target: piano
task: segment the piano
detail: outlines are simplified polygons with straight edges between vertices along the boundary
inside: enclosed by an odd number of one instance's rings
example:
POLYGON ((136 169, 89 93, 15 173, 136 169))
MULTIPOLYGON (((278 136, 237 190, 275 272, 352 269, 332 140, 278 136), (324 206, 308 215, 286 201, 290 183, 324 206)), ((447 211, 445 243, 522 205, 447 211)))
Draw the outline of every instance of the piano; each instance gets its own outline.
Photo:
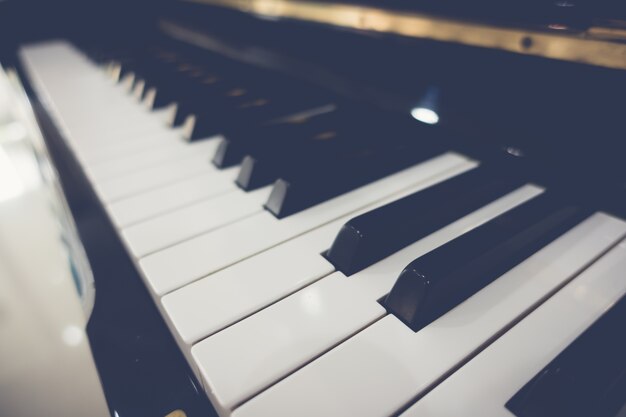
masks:
POLYGON ((179 0, 175 1, 84 4, 80 2, 1 4, 15 19, 3 26, 16 34, 3 44, 2 65, 16 68, 26 88, 53 159, 94 274, 96 295, 87 330, 111 416, 262 416, 512 416, 519 417, 626 416, 626 122, 626 13, 622 3, 607 1, 403 1, 179 0), (14 23, 30 15, 37 29, 30 31, 14 23))

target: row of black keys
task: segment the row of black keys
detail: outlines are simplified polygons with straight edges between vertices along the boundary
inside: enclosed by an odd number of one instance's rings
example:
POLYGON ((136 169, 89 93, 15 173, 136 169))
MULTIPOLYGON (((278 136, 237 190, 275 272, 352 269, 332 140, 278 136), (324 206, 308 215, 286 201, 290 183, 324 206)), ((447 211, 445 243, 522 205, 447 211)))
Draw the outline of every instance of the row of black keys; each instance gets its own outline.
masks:
MULTIPOLYGON (((244 160, 237 183, 247 191, 268 184, 285 174, 283 196, 294 190, 310 196, 294 198, 296 209, 280 212, 286 201, 267 204, 278 216, 292 213, 429 157, 440 151, 442 147, 425 145, 422 137, 393 141, 392 145, 401 145, 391 153, 380 136, 388 134, 389 124, 373 122, 362 109, 345 111, 336 104, 328 103, 308 112, 253 124, 247 135, 244 129, 221 130, 226 136, 214 161, 220 167, 231 166, 244 160), (329 184, 326 178, 338 186, 332 192, 310 193, 319 184, 329 184), (407 151, 418 152, 409 157, 407 151)), ((564 203, 562 198, 547 193, 516 208, 428 254, 417 259, 404 269, 388 296, 382 302, 385 307, 416 332, 478 291, 591 214, 589 209, 564 203)), ((523 185, 528 180, 516 170, 503 171, 500 164, 484 164, 480 168, 352 219, 342 229, 325 256, 343 273, 351 275, 523 185)), ((574 383, 578 388, 593 380, 596 395, 578 409, 587 409, 597 402, 597 396, 615 395, 611 388, 598 383, 598 377, 585 380, 574 378, 565 382, 574 383)), ((520 416, 544 416, 532 404, 532 396, 525 395, 523 400, 512 400, 510 408, 520 416)), ((553 410, 564 406, 559 402, 541 401, 543 409, 553 410)), ((562 392, 569 392, 561 380, 558 384, 547 385, 562 392)), ((404 133, 417 131, 410 126, 404 133)))
POLYGON ((147 83, 144 91, 154 87, 160 100, 157 105, 178 103, 177 118, 182 122, 184 115, 195 114, 197 138, 220 134, 224 137, 212 161, 220 169, 242 164, 236 183, 246 192, 274 183, 274 190, 265 207, 279 218, 293 214, 341 194, 430 158, 450 148, 437 129, 425 126, 406 115, 390 114, 344 101, 326 94, 310 93, 311 87, 253 70, 225 69, 229 64, 218 58, 211 59, 210 65, 159 50, 138 55, 121 63, 123 71, 132 72, 147 83), (252 101, 260 105, 248 106, 252 101))

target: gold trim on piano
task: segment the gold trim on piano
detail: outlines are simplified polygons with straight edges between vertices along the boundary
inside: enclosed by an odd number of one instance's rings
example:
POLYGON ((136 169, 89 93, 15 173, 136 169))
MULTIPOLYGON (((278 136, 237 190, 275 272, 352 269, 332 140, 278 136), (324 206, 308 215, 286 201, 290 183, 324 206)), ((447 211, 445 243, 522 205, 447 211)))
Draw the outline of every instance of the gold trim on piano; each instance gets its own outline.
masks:
MULTIPOLYGON (((623 42, 605 38, 608 32, 596 27, 583 34, 561 33, 550 33, 514 28, 507 28, 460 21, 410 12, 386 10, 363 6, 354 5, 283 0, 180 0, 184 1, 234 9, 244 12, 272 18, 286 18, 320 23, 358 30, 394 34, 408 37, 458 43, 473 46, 504 50, 522 54, 533 55, 618 69, 626 69, 626 44, 621 36, 616 39, 623 42)), ((567 28, 556 25, 553 31, 567 28)), ((614 35, 619 31, 610 31, 614 35)))

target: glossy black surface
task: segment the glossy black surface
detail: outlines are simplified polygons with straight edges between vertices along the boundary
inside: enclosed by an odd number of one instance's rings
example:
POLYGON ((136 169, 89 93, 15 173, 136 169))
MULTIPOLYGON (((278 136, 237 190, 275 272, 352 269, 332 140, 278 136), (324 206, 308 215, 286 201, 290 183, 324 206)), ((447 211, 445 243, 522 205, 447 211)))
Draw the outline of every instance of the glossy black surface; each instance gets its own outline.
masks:
POLYGON ((550 195, 542 195, 527 202, 444 245, 410 263, 402 272, 384 301, 384 305, 390 313, 395 315, 416 332, 463 301, 536 252, 588 216, 591 211, 567 205, 550 195))
POLYGON ((389 255, 476 210, 524 184, 526 180, 518 173, 507 174, 506 165, 497 165, 498 170, 488 164, 464 174, 361 215, 352 219, 343 226, 326 254, 326 258, 340 271, 347 275, 353 274, 367 267, 389 255))
POLYGON ((265 206, 271 212, 279 218, 291 215, 339 195, 423 161, 440 153, 445 149, 444 144, 430 129, 425 128, 406 116, 385 115, 384 113, 358 112, 346 118, 342 117, 338 118, 336 128, 321 132, 313 137, 318 139, 309 146, 302 147, 296 155, 289 155, 288 166, 280 166, 280 177, 276 182, 265 206))
POLYGON ((626 320, 626 297, 618 302, 554 359, 507 402, 506 406, 516 417, 610 417, 623 416, 626 409, 626 335, 624 331, 626 320))
MULTIPOLYGON (((145 50, 141 49, 128 51, 125 58, 110 56, 121 64, 121 78, 130 73, 145 83, 144 91, 151 89, 157 91, 152 108, 159 108, 176 102, 177 107, 173 125, 179 125, 185 122, 188 116, 196 116, 191 139, 198 139, 228 132, 229 140, 234 141, 271 120, 320 106, 333 101, 328 94, 285 76, 279 77, 263 71, 255 70, 219 56, 209 54, 204 55, 180 45, 173 45, 170 41, 161 39, 145 50)), ((217 153, 214 163, 219 167, 224 168, 241 162, 244 153, 235 146, 227 152, 223 149, 217 153)))
MULTIPOLYGON (((261 178, 268 176, 259 171, 259 154, 270 156, 266 159, 273 157, 280 160, 290 157, 291 151, 300 144, 304 145, 301 139, 311 136, 312 131, 330 117, 336 108, 335 104, 330 103, 265 122, 253 127, 240 126, 230 129, 224 133, 224 137, 213 161, 219 166, 227 166, 237 163, 241 163, 246 154, 255 153, 254 159, 257 163, 255 169, 243 174, 238 183, 244 190, 250 190, 268 184, 275 179, 267 180, 261 178)), ((292 108, 296 110, 304 106, 296 104, 292 108)))
POLYGON ((338 105, 329 105, 285 119, 280 123, 266 126, 255 134, 250 135, 245 144, 245 150, 247 154, 242 163, 241 170, 237 179, 237 184, 245 190, 250 190, 272 183, 282 175, 286 175, 295 170, 301 165, 300 161, 309 158, 315 158, 319 160, 328 154, 341 153, 349 146, 353 146, 362 139, 357 130, 353 129, 352 135, 345 131, 344 125, 354 123, 356 118, 364 117, 368 114, 365 110, 342 103, 338 105))

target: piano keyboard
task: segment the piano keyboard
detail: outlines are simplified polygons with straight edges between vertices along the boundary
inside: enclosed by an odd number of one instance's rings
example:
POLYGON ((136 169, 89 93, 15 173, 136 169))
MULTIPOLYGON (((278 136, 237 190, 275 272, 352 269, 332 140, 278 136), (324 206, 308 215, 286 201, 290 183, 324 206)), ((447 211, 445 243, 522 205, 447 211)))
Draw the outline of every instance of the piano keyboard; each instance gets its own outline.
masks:
MULTIPOLYGON (((198 111, 198 97, 177 102, 171 88, 163 96, 159 82, 164 74, 141 64, 136 74, 126 72, 117 84, 111 78, 112 67, 104 70, 68 43, 54 42, 23 48, 20 55, 33 87, 48 109, 100 200, 180 348, 220 416, 509 416, 573 415, 568 394, 554 399, 553 414, 533 414, 536 407, 512 398, 570 345, 576 355, 575 342, 608 314, 624 314, 622 297, 626 291, 626 222, 619 218, 569 203, 558 194, 514 171, 509 175, 494 168, 499 166, 444 147, 401 142, 372 165, 368 148, 350 148, 355 139, 328 145, 339 132, 321 129, 342 117, 359 117, 361 109, 339 114, 318 96, 263 115, 272 120, 320 120, 314 143, 307 143, 310 159, 297 153, 294 135, 302 126, 260 127, 258 132, 277 132, 277 136, 230 136, 213 128, 210 120, 222 120, 237 128, 237 117, 213 103, 198 111)), ((591 411, 606 391, 620 408, 625 404, 623 351, 609 382, 602 373, 595 375, 604 391, 581 401, 591 411)), ((256 113, 246 113, 245 126, 256 126, 256 113)), ((230 89, 228 101, 246 93, 243 88, 230 89)), ((257 98, 239 106, 263 106, 265 99, 257 98)), ((352 125, 347 133, 368 135, 352 125)), ((213 79, 203 74, 205 85, 213 79)))

